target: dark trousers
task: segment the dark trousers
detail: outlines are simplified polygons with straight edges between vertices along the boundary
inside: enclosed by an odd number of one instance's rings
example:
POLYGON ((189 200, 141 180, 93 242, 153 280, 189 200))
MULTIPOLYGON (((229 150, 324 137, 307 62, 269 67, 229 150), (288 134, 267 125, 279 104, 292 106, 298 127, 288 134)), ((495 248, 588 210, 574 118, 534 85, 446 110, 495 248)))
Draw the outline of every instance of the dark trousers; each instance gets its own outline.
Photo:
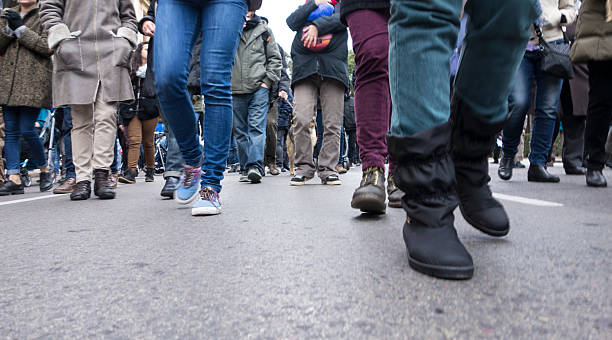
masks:
POLYGON ((592 61, 588 63, 589 71, 589 82, 590 88, 585 137, 585 141, 587 168, 594 170, 602 170, 606 161, 605 146, 612 115, 612 60, 607 61, 592 61))
POLYGON ((288 127, 279 127, 277 131, 277 138, 276 161, 276 165, 280 168, 289 168, 289 161, 287 151, 286 139, 288 135, 289 129, 288 127))
POLYGON ((353 164, 355 164, 359 162, 359 147, 357 141, 356 134, 356 130, 352 129, 350 130, 345 130, 345 132, 348 138, 348 154, 349 162, 353 164))
POLYGON ((278 106, 279 100, 278 98, 269 104, 269 111, 267 116, 266 129, 266 137, 264 157, 264 165, 273 165, 276 163, 277 141, 278 119, 278 106))
POLYGON ((72 145, 71 138, 72 122, 71 109, 69 107, 56 109, 55 115, 56 119, 56 126, 61 126, 61 132, 57 139, 63 142, 64 159, 63 157, 63 169, 65 173, 65 178, 76 178, 76 173, 75 168, 72 157, 72 145))

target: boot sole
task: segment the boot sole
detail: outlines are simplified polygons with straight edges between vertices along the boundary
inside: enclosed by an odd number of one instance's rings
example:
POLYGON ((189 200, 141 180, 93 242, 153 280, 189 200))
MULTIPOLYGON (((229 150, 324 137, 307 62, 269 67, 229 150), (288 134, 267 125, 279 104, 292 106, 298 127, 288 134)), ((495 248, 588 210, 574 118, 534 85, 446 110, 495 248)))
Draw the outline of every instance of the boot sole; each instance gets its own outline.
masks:
POLYGON ((388 206, 392 208, 402 208, 402 204, 401 200, 399 201, 394 202, 390 201, 388 202, 388 206))
POLYGON ((477 223, 473 220, 471 219, 469 215, 465 213, 463 208, 462 207, 459 203, 459 207, 462 214, 465 220, 472 226, 478 230, 488 235, 495 237, 501 237, 506 236, 509 232, 510 228, 509 227, 503 231, 491 229, 486 226, 477 223))
POLYGON ((68 194, 72 193, 72 190, 55 190, 54 189, 53 194, 68 194))
POLYGON ((136 182, 135 180, 133 181, 120 177, 119 179, 118 177, 118 182, 125 184, 135 184, 136 182))
POLYGON ((26 192, 23 190, 18 190, 16 191, 12 191, 9 193, 4 193, 0 194, 0 196, 4 196, 15 195, 23 194, 26 192))
POLYGON ((247 176, 249 181, 254 184, 260 183, 262 179, 262 176, 258 174, 254 173, 250 173, 252 174, 248 174, 248 176, 247 176))
POLYGON ((408 253, 408 259, 410 267, 416 271, 426 275, 442 279, 457 280, 467 280, 473 277, 474 266, 458 267, 446 266, 442 266, 427 264, 418 261, 411 258, 408 253))
POLYGON ((382 214, 386 213, 385 199, 379 197, 375 195, 370 195, 364 194, 356 197, 352 199, 351 206, 352 208, 357 209, 365 213, 382 214))

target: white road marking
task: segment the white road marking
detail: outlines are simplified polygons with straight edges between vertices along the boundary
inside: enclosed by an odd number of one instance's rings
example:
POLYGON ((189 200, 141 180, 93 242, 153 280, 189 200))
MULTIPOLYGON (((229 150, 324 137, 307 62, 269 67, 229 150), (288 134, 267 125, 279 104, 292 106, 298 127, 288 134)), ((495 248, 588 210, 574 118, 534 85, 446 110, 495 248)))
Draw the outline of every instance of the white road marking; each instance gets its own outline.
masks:
POLYGON ((532 199, 518 196, 506 195, 505 194, 493 193, 493 196, 498 199, 510 201, 523 204, 538 206, 545 207, 562 207, 564 204, 559 203, 540 200, 536 199, 532 199))
POLYGON ((39 200, 52 198, 59 197, 64 197, 67 195, 44 195, 46 196, 42 196, 36 197, 23 199, 8 201, 4 202, 0 202, 0 206, 15 204, 22 203, 39 200))

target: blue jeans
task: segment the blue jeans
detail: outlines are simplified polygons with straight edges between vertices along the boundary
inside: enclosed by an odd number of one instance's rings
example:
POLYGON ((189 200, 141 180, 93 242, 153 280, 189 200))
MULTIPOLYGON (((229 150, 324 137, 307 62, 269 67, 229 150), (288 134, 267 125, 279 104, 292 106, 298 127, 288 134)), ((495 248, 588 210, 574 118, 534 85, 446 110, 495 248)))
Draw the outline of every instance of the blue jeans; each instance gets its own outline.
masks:
POLYGON ((65 177, 70 178, 76 178, 75 166, 73 162, 72 153, 71 133, 72 127, 72 121, 71 108, 67 107, 63 109, 63 123, 62 130, 64 149, 64 163, 63 165, 66 173, 65 177))
POLYGON ((29 145, 30 151, 30 159, 35 167, 41 169, 47 166, 47 162, 43 145, 41 140, 35 129, 34 124, 40 112, 40 108, 24 107, 2 106, 5 125, 5 143, 4 150, 6 157, 6 167, 8 175, 12 175, 19 174, 21 149, 20 136, 29 145))
POLYGON ((227 163, 230 164, 234 164, 239 163, 238 154, 238 150, 236 138, 233 133, 230 141, 230 145, 228 159, 227 163))
POLYGON ((266 138, 266 127, 269 97, 269 89, 261 87, 252 94, 242 94, 233 96, 233 106, 234 116, 233 129, 238 148, 238 156, 241 169, 257 168, 263 176, 264 172, 263 163, 266 138))
MULTIPOLYGON (((447 122, 450 114, 450 83, 450 60, 456 45, 460 22, 461 0, 432 0, 428 1, 392 0, 389 27, 390 50, 389 63, 392 104, 391 134, 397 136, 409 136, 447 122)), ((529 37, 530 27, 539 15, 539 5, 537 0, 468 0, 464 9, 469 18, 455 83, 455 94, 477 114, 493 123, 505 119, 507 112, 507 99, 529 37)))
POLYGON ((247 9, 247 0, 212 0, 204 1, 182 0, 159 0, 158 13, 164 13, 156 18, 156 30, 154 58, 155 81, 160 105, 175 136, 186 165, 201 166, 203 171, 201 185, 211 187, 216 191, 220 191, 228 153, 232 124, 232 110, 231 79, 234 57, 242 31, 247 9), (193 105, 187 89, 187 84, 192 48, 198 33, 202 32, 203 43, 200 57, 201 67, 201 86, 206 108, 206 117, 204 125, 204 160, 198 138, 198 132, 193 105))
POLYGON ((529 162, 539 165, 546 165, 551 145, 557 117, 556 116, 563 80, 557 77, 546 74, 541 69, 541 60, 536 53, 527 51, 522 61, 509 98, 510 116, 503 129, 503 147, 504 157, 513 158, 517 152, 524 126, 525 117, 531 105, 532 84, 535 79, 536 86, 534 118, 530 142, 530 149, 529 162))

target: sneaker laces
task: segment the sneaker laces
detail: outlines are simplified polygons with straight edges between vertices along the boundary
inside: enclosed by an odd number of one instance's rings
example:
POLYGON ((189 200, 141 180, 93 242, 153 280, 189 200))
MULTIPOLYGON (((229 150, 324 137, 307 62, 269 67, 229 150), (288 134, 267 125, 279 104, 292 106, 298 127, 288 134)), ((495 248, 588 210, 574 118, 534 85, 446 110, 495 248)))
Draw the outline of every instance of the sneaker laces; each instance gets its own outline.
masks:
POLYGON ((199 173, 200 169, 196 168, 185 167, 183 171, 183 186, 188 187, 192 186, 195 176, 199 173))
POLYGON ((218 194, 216 191, 209 187, 205 187, 200 190, 200 196, 202 200, 219 202, 218 196, 218 194))

